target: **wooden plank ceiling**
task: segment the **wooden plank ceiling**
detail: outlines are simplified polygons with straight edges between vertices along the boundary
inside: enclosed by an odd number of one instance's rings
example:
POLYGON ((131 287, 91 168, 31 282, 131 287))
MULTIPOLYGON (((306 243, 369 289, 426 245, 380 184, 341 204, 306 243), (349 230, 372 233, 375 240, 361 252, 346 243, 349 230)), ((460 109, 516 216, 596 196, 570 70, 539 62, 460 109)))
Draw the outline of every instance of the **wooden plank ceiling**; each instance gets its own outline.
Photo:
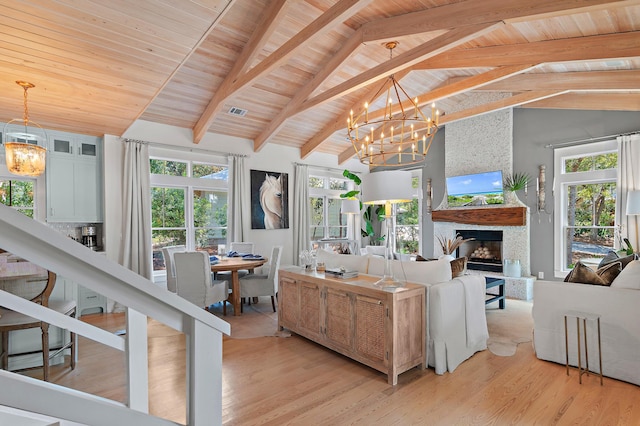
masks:
MULTIPOLYGON (((342 162, 353 154, 345 129, 347 113, 370 101, 372 114, 384 105, 384 99, 370 99, 385 79, 392 73, 411 96, 417 96, 423 106, 435 101, 443 114, 441 124, 508 107, 587 109, 640 111, 640 1, 586 0, 264 0, 108 0, 28 0, 24 1, 0 0, 0 122, 22 116, 22 93, 15 80, 28 80, 37 86, 29 91, 30 118, 47 128, 97 135, 121 135, 137 118, 193 129, 195 143, 199 143, 207 131, 253 139, 256 152, 270 142, 299 148, 302 159, 314 151, 337 154, 342 162), (470 98, 481 92, 497 92, 494 101, 468 108, 470 98), (391 58, 383 43, 392 40, 400 41, 391 58), (248 111, 244 117, 228 113, 233 107, 248 111)), ((215 149, 215 141, 210 138, 201 147, 215 149)))

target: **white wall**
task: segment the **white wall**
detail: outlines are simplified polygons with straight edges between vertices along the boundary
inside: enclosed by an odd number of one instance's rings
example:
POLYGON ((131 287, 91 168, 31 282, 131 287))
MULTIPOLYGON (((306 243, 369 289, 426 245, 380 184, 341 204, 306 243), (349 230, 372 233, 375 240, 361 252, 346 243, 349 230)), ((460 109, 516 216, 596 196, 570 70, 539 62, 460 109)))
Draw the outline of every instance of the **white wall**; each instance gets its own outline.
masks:
MULTIPOLYGON (((253 152, 253 141, 230 136, 207 133, 198 146, 192 143, 192 130, 138 120, 130 128, 122 137, 176 146, 184 148, 193 148, 197 150, 209 150, 213 153, 230 153, 247 155, 246 164, 247 173, 252 169, 289 173, 289 206, 290 228, 275 230, 251 230, 247 240, 256 243, 256 252, 268 254, 273 245, 283 245, 284 249, 281 264, 297 264, 298 254, 292 252, 293 238, 292 207, 294 201, 293 186, 293 171, 295 162, 317 166, 365 172, 369 170, 355 159, 341 165, 337 164, 337 156, 319 153, 312 154, 305 160, 300 160, 299 149, 269 143, 259 152, 253 152)), ((105 221, 106 245, 109 258, 115 260, 119 257, 122 226, 122 203, 121 194, 123 170, 123 148, 120 138, 106 135, 104 145, 105 177, 105 221)), ((250 194, 242 194, 248 199, 250 194)))

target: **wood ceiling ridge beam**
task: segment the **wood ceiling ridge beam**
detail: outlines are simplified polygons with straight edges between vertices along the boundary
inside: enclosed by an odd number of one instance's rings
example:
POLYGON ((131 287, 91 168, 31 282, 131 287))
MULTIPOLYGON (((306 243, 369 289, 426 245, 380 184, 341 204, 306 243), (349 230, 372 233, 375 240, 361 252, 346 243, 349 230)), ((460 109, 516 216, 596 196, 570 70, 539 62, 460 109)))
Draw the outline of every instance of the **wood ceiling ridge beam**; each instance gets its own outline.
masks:
POLYGON ((292 99, 254 140, 254 152, 257 152, 264 147, 271 137, 280 130, 287 120, 301 112, 300 106, 308 97, 315 90, 332 75, 334 74, 340 65, 350 57, 361 43, 361 38, 362 34, 359 28, 342 46, 329 60, 319 72, 304 86, 300 89, 292 99))
POLYGON ((458 27, 461 21, 468 25, 488 23, 497 21, 516 22, 533 19, 548 18, 590 10, 598 8, 619 7, 638 3, 634 1, 602 0, 513 0, 509 1, 505 0, 468 0, 373 21, 363 25, 363 42, 376 42, 421 33, 458 27))
MULTIPOLYGON (((345 128, 345 117, 347 116, 348 110, 342 112, 336 120, 330 125, 325 127, 323 131, 313 137, 302 146, 300 153, 301 159, 305 159, 307 157, 314 151, 328 138, 337 131, 345 128)), ((381 88, 376 82, 371 84, 369 90, 365 94, 352 104, 349 110, 357 110, 363 106, 365 102, 371 102, 377 92, 382 91, 391 83, 387 79, 381 88)), ((411 69, 407 68, 394 73, 397 79, 401 79, 409 73, 411 69)))
POLYGON ((194 126, 193 131, 194 143, 199 143, 203 138, 214 119, 216 114, 222 109, 223 103, 232 92, 231 87, 241 73, 246 71, 251 61, 268 40, 275 30, 280 21, 280 19, 285 10, 286 0, 273 0, 259 22, 242 51, 229 72, 212 97, 194 126))
POLYGON ((521 90, 560 90, 564 89, 573 90, 620 90, 640 88, 640 70, 611 70, 607 71, 578 71, 550 73, 536 73, 524 74, 510 77, 501 81, 493 82, 481 88, 481 90, 507 92, 521 90))
POLYGON ((211 24, 193 46, 189 52, 183 58, 173 71, 157 89, 153 95, 128 125, 125 131, 129 129, 134 122, 140 118, 140 117, 145 111, 161 93, 180 69, 195 52, 197 49, 205 40, 228 12, 237 0, 226 0, 226 4, 211 24))
POLYGON ((504 24, 500 22, 490 24, 474 25, 458 27, 421 45, 397 56, 356 76, 304 102, 301 108, 308 109, 329 101, 364 87, 387 76, 419 63, 429 57, 437 55, 450 49, 494 30, 504 24))

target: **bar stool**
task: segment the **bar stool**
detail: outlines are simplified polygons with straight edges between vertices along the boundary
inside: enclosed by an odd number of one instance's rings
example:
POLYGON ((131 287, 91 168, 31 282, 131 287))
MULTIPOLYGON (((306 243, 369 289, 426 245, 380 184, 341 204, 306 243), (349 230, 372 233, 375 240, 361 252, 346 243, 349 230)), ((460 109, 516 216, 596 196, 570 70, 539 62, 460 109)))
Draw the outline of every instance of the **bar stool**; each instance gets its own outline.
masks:
POLYGON ((564 315, 565 340, 566 371, 569 376, 569 361, 568 338, 568 318, 576 318, 577 355, 578 359, 579 383, 582 384, 582 375, 585 374, 589 375, 589 362, 588 351, 587 328, 587 321, 595 321, 597 325, 598 355, 599 361, 600 382, 601 386, 603 385, 602 361, 601 340, 600 315, 591 313, 576 311, 567 311, 564 315), (581 355, 582 347, 580 335, 580 325, 582 321, 582 325, 585 357, 585 367, 582 369, 582 357, 581 355))

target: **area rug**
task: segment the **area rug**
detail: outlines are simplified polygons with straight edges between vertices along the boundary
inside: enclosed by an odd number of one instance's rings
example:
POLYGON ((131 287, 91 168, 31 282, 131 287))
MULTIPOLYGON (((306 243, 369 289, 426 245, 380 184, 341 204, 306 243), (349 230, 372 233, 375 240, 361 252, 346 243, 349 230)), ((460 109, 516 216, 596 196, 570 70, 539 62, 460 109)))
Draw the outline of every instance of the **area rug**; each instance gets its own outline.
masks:
POLYGON ((270 298, 261 298, 259 303, 243 304, 243 314, 239 316, 233 315, 233 309, 228 304, 226 317, 222 313, 222 304, 216 304, 211 310, 212 313, 230 324, 231 328, 231 333, 230 338, 237 339, 243 339, 269 336, 282 337, 289 337, 291 333, 279 331, 277 326, 278 318, 277 313, 273 312, 270 298))
POLYGON ((494 354, 500 356, 514 356, 519 344, 532 342, 533 333, 532 302, 510 299, 508 299, 504 310, 498 309, 498 304, 494 303, 487 306, 486 312, 487 324, 489 332, 488 349, 494 354))

